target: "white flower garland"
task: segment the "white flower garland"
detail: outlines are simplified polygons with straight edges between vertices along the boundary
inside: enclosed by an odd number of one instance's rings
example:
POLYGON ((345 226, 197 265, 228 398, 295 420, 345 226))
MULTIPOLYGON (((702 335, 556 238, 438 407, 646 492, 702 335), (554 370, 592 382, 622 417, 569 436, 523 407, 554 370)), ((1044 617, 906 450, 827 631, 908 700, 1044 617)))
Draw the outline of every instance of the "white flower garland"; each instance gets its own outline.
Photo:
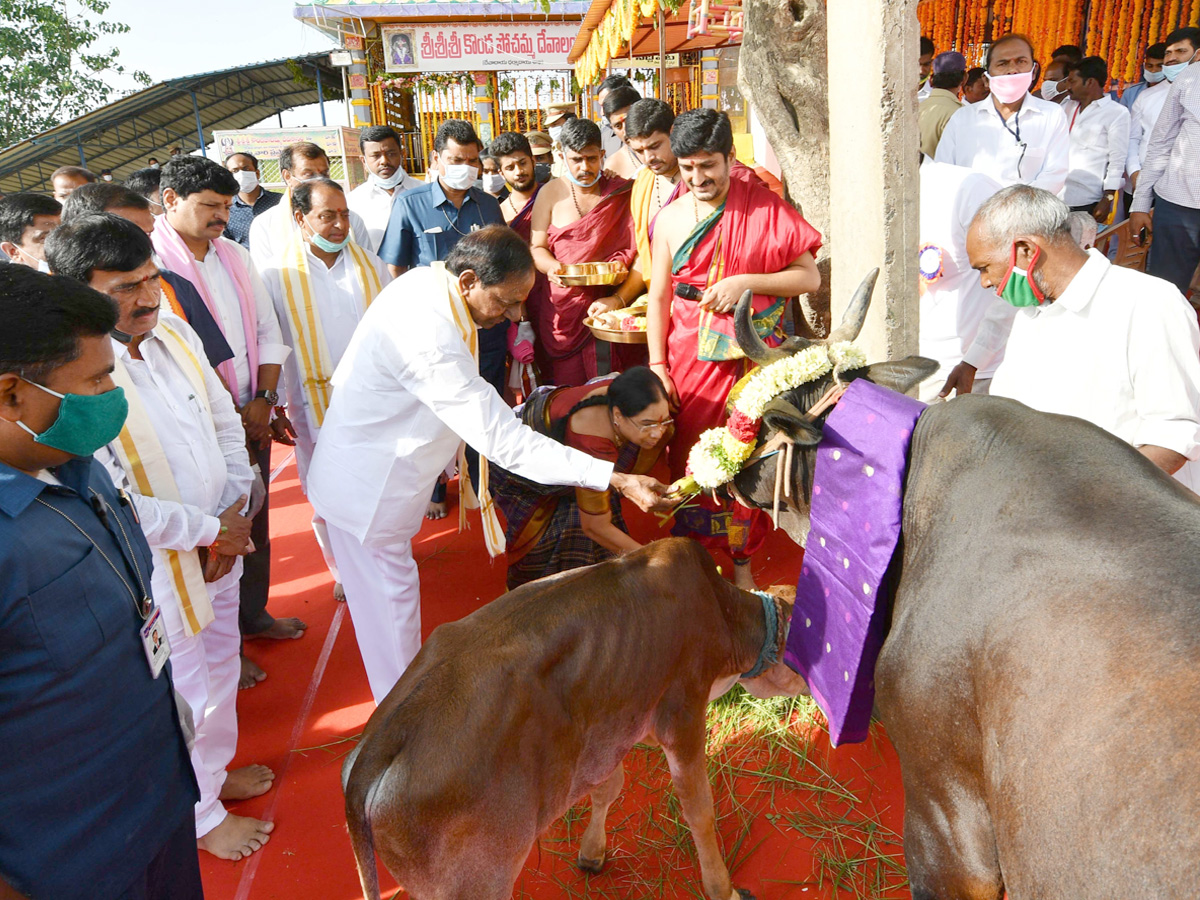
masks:
POLYGON ((830 345, 818 344, 757 370, 743 387, 733 405, 733 412, 725 426, 704 431, 689 454, 686 477, 674 486, 675 494, 691 494, 701 490, 713 490, 730 481, 739 473, 756 446, 758 428, 766 408, 775 397, 832 373, 839 382, 843 373, 867 366, 866 356, 860 348, 851 342, 838 342, 830 345))

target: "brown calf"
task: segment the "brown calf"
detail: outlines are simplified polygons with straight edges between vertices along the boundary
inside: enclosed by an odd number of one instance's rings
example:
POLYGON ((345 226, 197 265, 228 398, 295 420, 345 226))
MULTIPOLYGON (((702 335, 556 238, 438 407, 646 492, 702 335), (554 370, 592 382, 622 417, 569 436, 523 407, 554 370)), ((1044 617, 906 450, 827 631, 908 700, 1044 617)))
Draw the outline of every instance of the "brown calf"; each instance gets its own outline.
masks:
MULTIPOLYGON (((733 887, 716 838, 712 797, 705 766, 706 704, 758 664, 769 630, 763 600, 724 581, 706 552, 686 539, 666 539, 618 559, 522 586, 460 621, 438 628, 371 719, 342 771, 348 824, 366 899, 379 899, 375 852, 414 900, 507 900, 535 840, 585 794, 592 794, 593 813, 580 845, 579 866, 597 872, 605 861, 605 816, 624 784, 623 757, 638 742, 661 744, 697 849, 705 891, 712 900, 737 900, 751 896, 733 887)), ((757 697, 800 693, 805 683, 780 660, 743 684, 757 697)), ((775 602, 769 613, 780 626, 765 651, 781 654, 791 604, 775 602)))

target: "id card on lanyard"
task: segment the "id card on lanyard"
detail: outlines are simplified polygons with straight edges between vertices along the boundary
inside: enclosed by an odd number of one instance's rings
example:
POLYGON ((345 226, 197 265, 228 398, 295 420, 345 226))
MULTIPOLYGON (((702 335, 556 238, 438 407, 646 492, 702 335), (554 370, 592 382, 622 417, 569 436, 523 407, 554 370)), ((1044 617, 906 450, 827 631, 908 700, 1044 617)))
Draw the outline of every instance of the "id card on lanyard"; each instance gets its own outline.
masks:
POLYGON ((165 623, 160 609, 155 605, 140 630, 140 634, 144 650, 150 669, 153 678, 157 679, 161 673, 170 655, 170 647, 167 636, 165 623))

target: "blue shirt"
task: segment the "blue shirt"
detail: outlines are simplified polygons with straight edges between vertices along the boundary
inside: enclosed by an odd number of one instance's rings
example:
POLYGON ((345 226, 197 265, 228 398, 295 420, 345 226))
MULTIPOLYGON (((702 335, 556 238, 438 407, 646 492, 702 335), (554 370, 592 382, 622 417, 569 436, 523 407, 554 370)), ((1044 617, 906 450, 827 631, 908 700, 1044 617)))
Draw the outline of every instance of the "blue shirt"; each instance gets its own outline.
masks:
POLYGON ((252 206, 241 200, 240 194, 235 194, 223 236, 234 240, 248 249, 250 228, 254 218, 279 204, 283 198, 283 194, 263 190, 252 206))
POLYGON ((402 268, 413 268, 444 260, 460 238, 470 233, 473 227, 480 228, 492 224, 505 224, 498 201, 476 186, 469 188, 459 210, 446 196, 438 179, 407 191, 394 201, 389 220, 378 254, 385 263, 402 268))
POLYGON ((125 893, 176 829, 193 816, 198 793, 177 715, 168 672, 153 680, 138 633, 142 622, 127 584, 137 591, 137 572, 149 590, 152 556, 129 504, 122 502, 103 468, 91 458, 70 461, 53 472, 64 486, 52 486, 0 462, 0 874, 20 892, 36 898, 110 900, 125 893), (87 532, 86 538, 63 515, 87 532))
POLYGON ((1126 88, 1117 101, 1131 111, 1134 103, 1139 95, 1149 86, 1147 82, 1143 81, 1126 88))

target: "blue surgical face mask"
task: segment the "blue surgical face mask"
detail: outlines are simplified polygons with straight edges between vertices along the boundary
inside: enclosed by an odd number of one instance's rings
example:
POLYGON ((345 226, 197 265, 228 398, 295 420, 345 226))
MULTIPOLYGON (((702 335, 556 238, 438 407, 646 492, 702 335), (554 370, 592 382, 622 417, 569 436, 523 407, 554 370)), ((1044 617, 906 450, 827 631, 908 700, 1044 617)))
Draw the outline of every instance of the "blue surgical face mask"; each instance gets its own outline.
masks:
POLYGON ((1172 82, 1187 69, 1190 63, 1188 62, 1168 65, 1164 65, 1162 72, 1167 81, 1172 82))
POLYGON ((1161 70, 1157 72, 1151 72, 1147 69, 1144 69, 1144 80, 1151 85, 1161 83, 1166 77, 1165 73, 1161 70))
POLYGON ((350 242, 352 238, 352 233, 348 233, 345 239, 337 243, 331 241, 325 238, 313 229, 311 241, 314 246, 323 251, 329 253, 337 253, 343 250, 350 242))
POLYGON ((573 175, 568 167, 564 167, 565 171, 564 173, 570 182, 578 186, 585 188, 589 188, 597 184, 603 175, 603 170, 599 171, 591 182, 584 182, 579 180, 573 175))

